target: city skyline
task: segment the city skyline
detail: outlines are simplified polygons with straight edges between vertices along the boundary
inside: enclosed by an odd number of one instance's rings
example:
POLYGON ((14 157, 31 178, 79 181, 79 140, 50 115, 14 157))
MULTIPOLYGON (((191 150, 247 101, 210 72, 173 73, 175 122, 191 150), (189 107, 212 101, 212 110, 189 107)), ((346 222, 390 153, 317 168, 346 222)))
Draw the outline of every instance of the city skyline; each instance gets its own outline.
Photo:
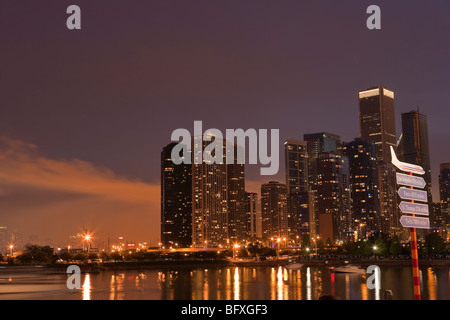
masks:
MULTIPOLYGON (((27 236, 34 234, 62 242, 66 236, 78 233, 86 223, 102 238, 124 236, 146 240, 159 239, 160 203, 160 150, 170 142, 170 133, 177 128, 191 127, 193 120, 203 120, 208 127, 227 128, 280 128, 280 164, 284 163, 282 142, 315 132, 329 132, 340 136, 343 142, 349 142, 359 136, 357 91, 381 85, 395 92, 396 137, 400 136, 401 114, 419 108, 428 118, 433 198, 436 203, 439 198, 439 165, 450 161, 449 132, 446 115, 450 98, 448 77, 450 45, 441 39, 450 29, 447 15, 450 4, 434 3, 425 7, 415 0, 407 7, 382 1, 383 29, 375 31, 365 29, 365 6, 361 4, 330 5, 294 4, 283 6, 260 5, 255 8, 256 2, 215 7, 203 3, 149 4, 137 1, 135 9, 117 10, 121 5, 99 9, 97 4, 80 1, 85 27, 77 34, 65 30, 65 6, 53 4, 44 9, 38 4, 9 3, 0 13, 0 21, 9 28, 0 28, 0 35, 5 45, 0 54, 1 77, 0 142, 0 224, 27 236), (427 24, 417 23, 427 17, 427 24)), ((260 192, 260 185, 269 181, 285 182, 283 165, 274 177, 263 177, 258 174, 258 166, 246 165, 246 191, 260 192)))

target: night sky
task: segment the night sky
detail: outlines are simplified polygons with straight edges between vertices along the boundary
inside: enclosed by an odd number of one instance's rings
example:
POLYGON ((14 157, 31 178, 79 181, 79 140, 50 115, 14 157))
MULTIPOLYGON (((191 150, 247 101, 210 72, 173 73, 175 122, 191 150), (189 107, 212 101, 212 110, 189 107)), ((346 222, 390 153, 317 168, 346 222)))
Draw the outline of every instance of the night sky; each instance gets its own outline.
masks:
MULTIPOLYGON (((0 224, 17 231, 26 239, 32 234, 64 243, 68 236, 80 232, 86 223, 98 238, 123 236, 134 241, 159 241, 160 153, 163 146, 169 143, 172 131, 178 128, 193 130, 193 120, 202 120, 205 128, 280 129, 280 148, 286 138, 302 139, 304 134, 324 131, 340 135, 345 142, 359 136, 358 90, 381 85, 395 92, 397 135, 401 132, 401 113, 418 108, 428 116, 434 202, 438 201, 438 172, 440 163, 450 162, 449 134, 450 106, 450 1, 262 1, 169 1, 111 1, 46 1, 0 1, 0 224), (381 6, 381 30, 368 30, 366 9, 371 3, 381 6), (71 3, 81 7, 81 30, 68 30, 66 9, 71 3)), ((280 154, 280 172, 275 176, 259 176, 259 165, 247 165, 247 191, 259 191, 260 183, 272 180, 284 181, 284 156, 280 154)))

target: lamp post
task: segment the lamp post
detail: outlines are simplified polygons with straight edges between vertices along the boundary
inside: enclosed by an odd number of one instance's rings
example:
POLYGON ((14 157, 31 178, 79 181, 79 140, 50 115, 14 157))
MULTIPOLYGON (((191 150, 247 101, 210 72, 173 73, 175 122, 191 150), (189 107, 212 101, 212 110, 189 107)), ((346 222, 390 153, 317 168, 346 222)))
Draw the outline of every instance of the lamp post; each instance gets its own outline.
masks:
POLYGON ((89 254, 90 250, 90 245, 91 235, 87 234, 86 233, 85 238, 87 245, 87 251, 89 254))
POLYGON ((240 247, 239 244, 235 243, 237 244, 234 244, 233 249, 233 260, 237 259, 236 258, 236 252, 239 247, 240 247))
POLYGON ((14 245, 12 244, 11 243, 9 247, 10 251, 10 256, 12 256, 14 245))

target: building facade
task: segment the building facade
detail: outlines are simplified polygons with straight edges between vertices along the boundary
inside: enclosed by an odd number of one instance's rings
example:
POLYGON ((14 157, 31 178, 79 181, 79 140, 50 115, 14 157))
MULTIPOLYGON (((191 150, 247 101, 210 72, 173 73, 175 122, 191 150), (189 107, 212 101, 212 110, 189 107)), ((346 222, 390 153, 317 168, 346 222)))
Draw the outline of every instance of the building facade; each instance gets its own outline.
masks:
POLYGON ((273 238, 288 238, 288 194, 286 185, 275 181, 269 181, 271 182, 261 185, 261 203, 262 225, 262 238, 267 241, 273 238))
POLYGON ((175 165, 172 160, 171 153, 176 143, 171 143, 164 147, 161 153, 161 241, 164 246, 171 247, 169 246, 189 247, 192 243, 192 167, 188 164, 183 164, 175 165))
POLYGON ((377 161, 383 161, 387 163, 391 161, 390 149, 391 145, 396 151, 397 144, 397 140, 395 122, 394 97, 394 92, 382 87, 376 87, 360 91, 358 96, 359 100, 360 134, 361 138, 367 141, 372 141, 375 143, 376 151, 376 157, 377 161))
POLYGON ((333 243, 338 240, 343 240, 350 226, 351 217, 350 210, 350 200, 349 177, 348 161, 347 157, 337 153, 330 152, 319 154, 317 161, 318 182, 317 195, 318 202, 317 204, 319 216, 319 236, 324 242, 333 243))
POLYGON ((351 229, 358 233, 358 238, 365 238, 369 234, 380 230, 380 224, 378 196, 378 182, 375 144, 371 141, 366 141, 357 137, 355 140, 344 145, 343 150, 348 159, 349 167, 349 182, 351 198, 351 202, 352 222, 351 229))

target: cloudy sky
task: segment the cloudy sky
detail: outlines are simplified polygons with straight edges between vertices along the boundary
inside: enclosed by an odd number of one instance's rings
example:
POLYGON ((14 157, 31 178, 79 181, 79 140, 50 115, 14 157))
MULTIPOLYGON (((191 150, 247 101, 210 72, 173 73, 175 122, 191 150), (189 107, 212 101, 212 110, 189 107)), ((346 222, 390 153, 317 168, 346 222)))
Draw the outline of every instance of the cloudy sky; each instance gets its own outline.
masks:
MULTIPOLYGON (((394 91, 398 136, 401 131, 400 113, 418 108, 428 116, 434 193, 437 202, 437 179, 439 163, 450 162, 449 134, 450 74, 450 3, 446 1, 375 1, 381 8, 381 30, 368 30, 366 9, 372 1, 303 1, 297 0, 265 1, 155 1, 76 1, 82 12, 82 29, 71 31, 66 28, 66 9, 72 2, 58 0, 24 1, 0 1, 0 223, 27 236, 33 234, 63 242, 67 237, 80 231, 86 223, 100 237, 123 235, 138 241, 159 239, 159 208, 160 150, 169 143, 172 131, 178 128, 193 130, 193 120, 202 120, 205 128, 280 129, 280 146, 286 138, 302 138, 303 134, 325 131, 340 135, 345 142, 359 135, 357 91, 381 84, 394 91)), ((283 169, 274 177, 259 176, 259 166, 247 166, 248 191, 258 191, 260 183, 270 180, 284 180, 283 169)))

